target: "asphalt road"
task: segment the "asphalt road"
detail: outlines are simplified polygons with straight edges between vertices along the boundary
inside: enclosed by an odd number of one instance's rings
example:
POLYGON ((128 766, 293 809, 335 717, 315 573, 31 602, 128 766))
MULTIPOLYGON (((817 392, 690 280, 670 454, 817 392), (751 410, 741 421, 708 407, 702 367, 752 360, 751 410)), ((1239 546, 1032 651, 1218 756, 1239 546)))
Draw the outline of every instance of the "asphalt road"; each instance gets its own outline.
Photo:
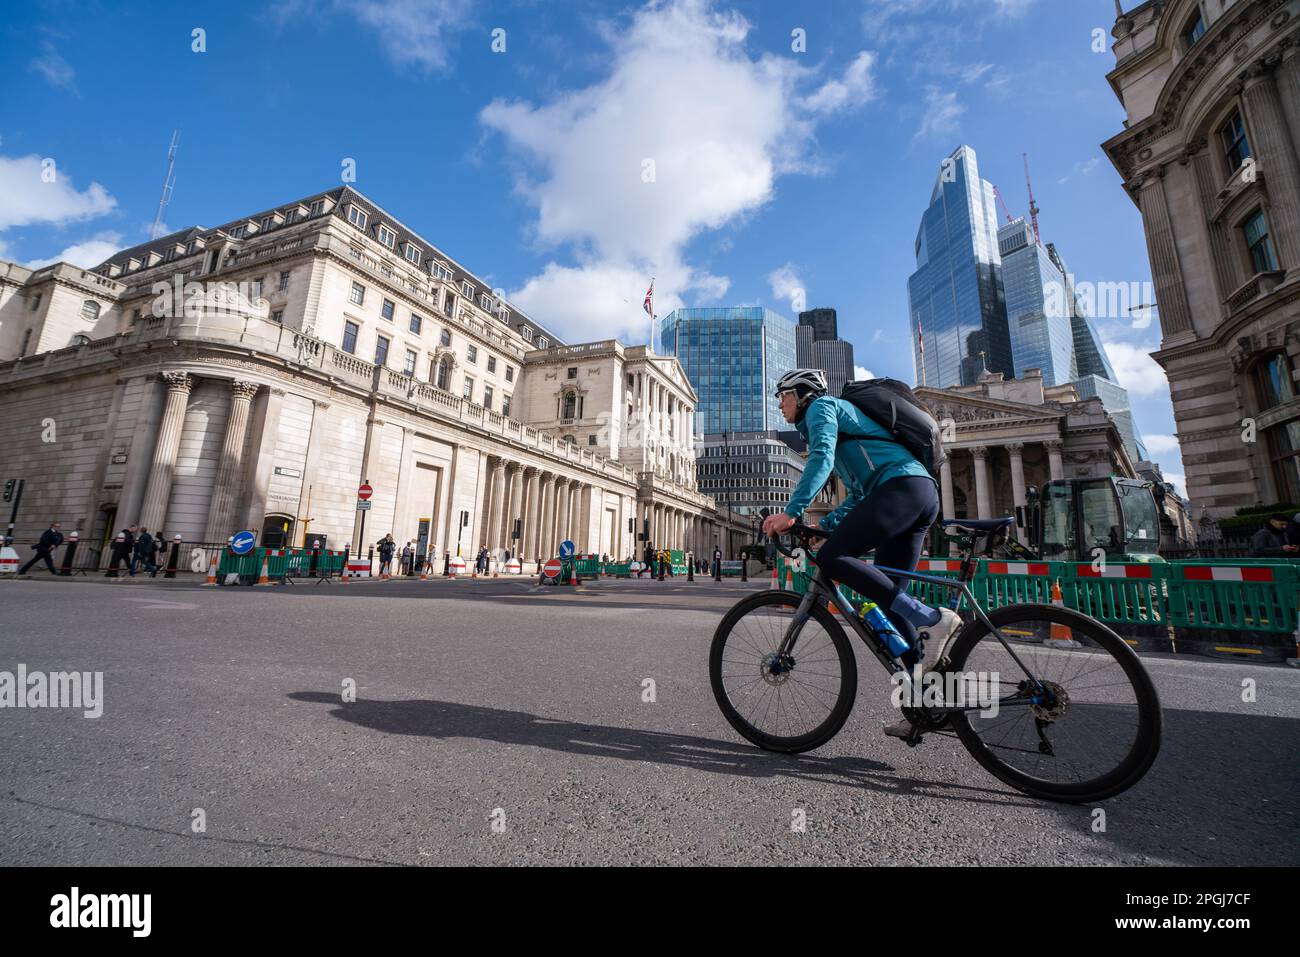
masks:
POLYGON ((864 659, 855 713, 835 740, 808 756, 778 756, 755 749, 732 732, 714 704, 706 669, 707 644, 724 610, 756 584, 601 582, 579 589, 543 589, 522 581, 401 581, 262 588, 202 588, 193 583, 101 580, 0 582, 0 671, 103 671, 103 715, 52 709, 0 709, 0 864, 882 864, 1300 864, 1300 669, 1165 655, 1145 658, 1165 706, 1165 745, 1153 769, 1135 789, 1104 803, 1105 831, 1094 831, 1095 809, 1043 803, 1012 791, 981 769, 954 738, 931 736, 916 750, 879 732, 894 717, 883 672, 864 659), (1242 701, 1242 680, 1254 679, 1256 700, 1242 701), (655 701, 642 700, 645 678, 655 681, 655 701), (356 683, 356 702, 341 700, 348 681, 356 683), (807 817, 803 833, 791 829, 798 812, 807 817))

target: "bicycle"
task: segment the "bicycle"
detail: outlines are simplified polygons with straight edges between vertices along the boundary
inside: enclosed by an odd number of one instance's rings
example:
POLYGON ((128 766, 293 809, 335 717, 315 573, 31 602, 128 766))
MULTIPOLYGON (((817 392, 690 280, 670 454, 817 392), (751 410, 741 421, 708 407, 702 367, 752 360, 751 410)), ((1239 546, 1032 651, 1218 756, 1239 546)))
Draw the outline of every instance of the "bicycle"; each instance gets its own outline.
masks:
POLYGON ((1111 628, 1079 612, 1050 604, 1015 604, 986 613, 969 589, 977 567, 976 552, 993 558, 1014 518, 983 521, 942 521, 943 535, 959 545, 961 565, 956 579, 884 567, 878 569, 893 578, 925 583, 932 595, 951 591, 947 606, 960 613, 963 600, 970 614, 920 678, 895 657, 838 586, 819 567, 807 544, 827 533, 798 523, 790 531, 801 547, 794 551, 777 543, 778 551, 797 564, 812 563, 806 594, 771 589, 741 600, 723 618, 710 645, 709 672, 715 697, 727 721, 747 740, 769 751, 803 753, 829 742, 846 722, 856 696, 858 673, 853 648, 835 611, 891 676, 896 702, 913 727, 905 742, 915 748, 926 734, 953 732, 979 764, 1005 784, 1034 797, 1069 803, 1096 802, 1136 785, 1153 764, 1161 745, 1162 717, 1157 691, 1136 654, 1111 628))

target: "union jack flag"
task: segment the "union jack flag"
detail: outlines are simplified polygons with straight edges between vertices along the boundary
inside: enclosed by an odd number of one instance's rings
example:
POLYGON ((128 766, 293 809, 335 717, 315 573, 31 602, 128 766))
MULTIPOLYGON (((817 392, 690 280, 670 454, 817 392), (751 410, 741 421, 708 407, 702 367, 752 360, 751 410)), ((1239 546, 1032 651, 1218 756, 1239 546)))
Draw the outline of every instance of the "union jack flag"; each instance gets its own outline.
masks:
POLYGON ((654 281, 653 279, 646 294, 643 305, 644 311, 653 319, 654 317, 653 306, 652 302, 654 281))

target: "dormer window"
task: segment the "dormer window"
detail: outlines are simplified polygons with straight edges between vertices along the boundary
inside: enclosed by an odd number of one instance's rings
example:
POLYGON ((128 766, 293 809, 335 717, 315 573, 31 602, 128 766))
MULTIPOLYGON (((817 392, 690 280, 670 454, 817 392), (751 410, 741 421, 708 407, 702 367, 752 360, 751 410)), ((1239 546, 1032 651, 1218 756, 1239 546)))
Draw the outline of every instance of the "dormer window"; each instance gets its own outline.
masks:
POLYGON ((480 306, 486 311, 491 311, 491 296, 486 293, 480 294, 480 306))
POLYGON ((525 325, 521 327, 520 332, 522 336, 526 341, 531 342, 533 338, 533 331, 530 326, 525 325))
POLYGON ((422 256, 422 250, 410 242, 404 244, 404 254, 406 259, 418 266, 420 264, 422 256))
POLYGON ((434 278, 449 282, 453 279, 453 275, 449 268, 442 261, 433 261, 430 267, 430 271, 434 278))
POLYGON ((259 226, 259 230, 263 232, 269 231, 279 225, 281 221, 277 214, 271 214, 261 218, 259 226))
POLYGON ((361 230, 365 230, 368 222, 368 214, 353 203, 353 205, 349 205, 347 217, 350 224, 361 230))
POLYGON ((325 201, 320 199, 311 202, 308 213, 309 217, 315 217, 321 215, 324 211, 325 201))
POLYGON ((549 346, 549 340, 545 337, 539 337, 537 344, 539 349, 547 349, 549 346))
POLYGON ((462 281, 461 287, 463 296, 468 299, 472 300, 474 287, 469 281, 462 281))
POLYGON ((391 249, 395 247, 396 239, 396 233, 390 228, 383 224, 378 225, 378 239, 382 244, 391 249))
POLYGON ((230 231, 230 237, 237 239, 243 239, 246 234, 246 226, 243 224, 233 227, 230 231))

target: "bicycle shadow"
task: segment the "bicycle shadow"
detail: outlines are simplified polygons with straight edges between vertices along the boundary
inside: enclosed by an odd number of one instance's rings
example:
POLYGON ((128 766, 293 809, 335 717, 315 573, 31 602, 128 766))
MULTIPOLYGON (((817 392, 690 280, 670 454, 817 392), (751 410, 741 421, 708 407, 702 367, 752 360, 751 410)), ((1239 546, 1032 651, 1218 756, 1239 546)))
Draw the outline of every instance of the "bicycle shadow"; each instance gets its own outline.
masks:
POLYGON ((525 712, 434 700, 379 701, 363 699, 343 705, 337 692, 294 692, 286 696, 300 702, 333 705, 330 716, 373 731, 433 738, 467 738, 511 745, 524 745, 580 756, 609 758, 753 778, 788 778, 824 784, 839 784, 882 792, 968 802, 985 802, 1002 806, 1038 803, 1000 787, 982 787, 948 781, 918 779, 915 773, 897 774, 890 764, 855 756, 785 755, 763 751, 746 742, 552 719, 525 712))

